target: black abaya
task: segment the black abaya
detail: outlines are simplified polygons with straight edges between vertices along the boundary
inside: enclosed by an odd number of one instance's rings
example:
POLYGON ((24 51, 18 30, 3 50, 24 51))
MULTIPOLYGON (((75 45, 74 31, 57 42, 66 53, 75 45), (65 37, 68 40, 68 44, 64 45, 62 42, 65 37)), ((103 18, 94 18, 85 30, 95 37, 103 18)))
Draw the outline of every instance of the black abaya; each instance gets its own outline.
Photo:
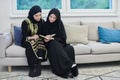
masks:
POLYGON ((54 74, 58 75, 62 77, 66 77, 66 79, 70 71, 71 67, 73 64, 74 63, 72 59, 74 59, 73 53, 74 55, 73 51, 74 52, 72 48, 70 51, 70 48, 71 46, 68 47, 68 44, 67 47, 68 48, 63 47, 58 41, 54 40, 51 41, 47 43, 47 47, 46 47, 48 51, 48 56, 51 66, 53 73, 56 73, 54 74), (67 53, 67 51, 69 52, 71 53, 67 53), (66 48, 66 52, 65 50, 66 48), (70 52, 71 51, 73 52, 70 52))
MULTIPOLYGON (((41 59, 39 59, 35 56, 35 52, 33 50, 33 46, 27 41, 28 37, 30 37, 34 35, 40 35, 41 33, 41 28, 44 22, 42 18, 40 21, 36 21, 33 16, 37 13, 40 12, 41 12, 41 8, 38 6, 33 6, 30 10, 29 12, 28 19, 27 19, 23 21, 21 27, 22 25, 21 29, 22 27, 22 42, 21 40, 22 44, 22 47, 26 48, 25 49, 26 57, 28 62, 29 70, 29 76, 31 77, 35 77, 40 75, 41 73, 41 59), (31 30, 30 28, 30 24, 34 24, 32 26, 34 29, 34 30, 31 30), (30 22, 26 21, 29 19, 30 22), (33 31, 36 32, 33 34, 33 31), (36 25, 38 26, 33 26, 36 25), (35 30, 36 29, 36 31, 34 31, 35 30)), ((43 50, 39 49, 36 53, 39 57, 43 57, 43 50)))
POLYGON ((67 78, 69 73, 71 69, 71 67, 75 62, 75 58, 74 51, 73 47, 68 44, 66 44, 66 35, 64 27, 62 22, 60 18, 60 14, 58 10, 56 9, 52 9, 49 14, 48 16, 49 18, 50 14, 55 14, 57 18, 57 19, 54 23, 50 23, 47 17, 47 20, 43 28, 42 29, 43 33, 42 31, 43 35, 56 34, 54 37, 54 40, 52 40, 48 42, 46 42, 46 47, 48 51, 48 56, 52 70, 52 72, 59 76, 66 78, 67 78))

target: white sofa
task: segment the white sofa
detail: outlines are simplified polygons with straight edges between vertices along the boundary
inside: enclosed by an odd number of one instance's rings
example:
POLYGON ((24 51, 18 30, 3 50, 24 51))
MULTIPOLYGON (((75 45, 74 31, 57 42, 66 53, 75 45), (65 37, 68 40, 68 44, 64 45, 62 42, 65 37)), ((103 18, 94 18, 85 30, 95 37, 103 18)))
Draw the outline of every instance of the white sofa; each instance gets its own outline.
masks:
MULTIPOLYGON (((120 43, 103 44, 103 43, 98 42, 99 40, 98 32, 97 27, 100 26, 116 29, 120 29, 120 22, 74 22, 73 24, 69 23, 69 25, 73 25, 74 24, 78 26, 79 25, 87 25, 88 29, 88 44, 79 43, 77 42, 78 43, 73 43, 73 46, 75 50, 76 63, 78 64, 89 63, 107 62, 116 61, 120 61, 120 43)), ((2 34, 4 35, 0 35, 0 65, 4 66, 8 66, 8 71, 10 72, 12 68, 12 66, 27 66, 27 61, 25 55, 25 49, 21 47, 14 44, 13 37, 10 32, 6 33, 2 34)), ((42 62, 42 65, 49 65, 49 61, 45 61, 47 62, 42 62)), ((75 34, 75 32, 70 32, 73 33, 75 34)))

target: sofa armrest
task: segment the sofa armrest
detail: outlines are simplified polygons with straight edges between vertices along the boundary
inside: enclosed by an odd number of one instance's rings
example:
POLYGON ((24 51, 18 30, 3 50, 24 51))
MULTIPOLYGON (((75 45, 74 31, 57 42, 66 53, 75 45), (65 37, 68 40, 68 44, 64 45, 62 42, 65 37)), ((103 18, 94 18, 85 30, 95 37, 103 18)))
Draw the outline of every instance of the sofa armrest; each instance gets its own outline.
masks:
POLYGON ((12 43, 12 37, 10 32, 8 32, 6 33, 0 34, 0 59, 3 58, 5 58, 5 52, 6 48, 10 46, 12 43))

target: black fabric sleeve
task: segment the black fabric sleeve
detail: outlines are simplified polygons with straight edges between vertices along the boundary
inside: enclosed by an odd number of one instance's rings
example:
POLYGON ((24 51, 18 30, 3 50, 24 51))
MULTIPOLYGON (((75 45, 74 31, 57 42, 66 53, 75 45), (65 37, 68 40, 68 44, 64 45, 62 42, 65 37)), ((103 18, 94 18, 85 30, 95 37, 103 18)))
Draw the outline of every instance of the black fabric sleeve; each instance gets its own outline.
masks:
POLYGON ((38 26, 39 27, 38 30, 37 34, 40 35, 44 34, 43 33, 42 28, 43 27, 45 22, 43 18, 39 23, 38 26))
POLYGON ((25 47, 26 45, 26 39, 29 35, 30 37, 30 34, 28 30, 28 25, 25 20, 24 20, 21 25, 22 33, 22 46, 25 47))
POLYGON ((44 22, 41 28, 41 35, 47 36, 46 35, 48 34, 48 30, 45 22, 44 22))
POLYGON ((59 24, 59 28, 60 34, 55 36, 55 40, 56 40, 62 43, 66 44, 66 34, 64 26, 62 22, 62 20, 59 24))

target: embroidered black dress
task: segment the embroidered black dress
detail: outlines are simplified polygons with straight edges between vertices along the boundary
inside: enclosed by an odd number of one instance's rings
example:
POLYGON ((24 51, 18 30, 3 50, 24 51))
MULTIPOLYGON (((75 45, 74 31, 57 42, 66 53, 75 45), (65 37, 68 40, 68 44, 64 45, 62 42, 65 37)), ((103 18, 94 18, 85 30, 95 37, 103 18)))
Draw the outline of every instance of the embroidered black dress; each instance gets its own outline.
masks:
POLYGON ((46 42, 46 47, 48 51, 48 56, 51 66, 52 72, 59 76, 66 78, 67 78, 72 65, 75 63, 75 59, 74 50, 72 46, 68 44, 66 44, 66 35, 63 23, 62 24, 60 13, 57 9, 52 9, 48 15, 47 20, 44 25, 42 29, 42 31, 43 35, 56 34, 54 37, 54 40, 52 40, 48 42, 46 42), (55 14, 57 18, 57 19, 54 23, 50 23, 49 21, 49 17, 51 14, 55 14))
MULTIPOLYGON (((28 19, 27 19, 23 21, 21 26, 22 28, 22 37, 23 35, 22 39, 21 43, 22 41, 22 47, 26 48, 25 53, 26 53, 26 57, 28 62, 29 70, 30 68, 29 75, 31 77, 35 77, 40 75, 41 73, 41 60, 37 58, 33 50, 32 46, 27 40, 27 38, 32 36, 35 35, 40 35, 41 33, 41 28, 44 22, 45 21, 41 19, 40 21, 36 21, 33 17, 33 15, 39 12, 41 12, 41 8, 38 6, 33 6, 30 10, 29 12, 28 19), (30 25, 32 24, 32 28, 33 30, 30 29, 30 25), (37 72, 35 72, 35 70, 40 70, 37 72), (36 30, 38 31, 33 31, 36 30)), ((43 55, 44 51, 40 50, 38 50, 37 53, 38 56, 43 57, 43 55)))

